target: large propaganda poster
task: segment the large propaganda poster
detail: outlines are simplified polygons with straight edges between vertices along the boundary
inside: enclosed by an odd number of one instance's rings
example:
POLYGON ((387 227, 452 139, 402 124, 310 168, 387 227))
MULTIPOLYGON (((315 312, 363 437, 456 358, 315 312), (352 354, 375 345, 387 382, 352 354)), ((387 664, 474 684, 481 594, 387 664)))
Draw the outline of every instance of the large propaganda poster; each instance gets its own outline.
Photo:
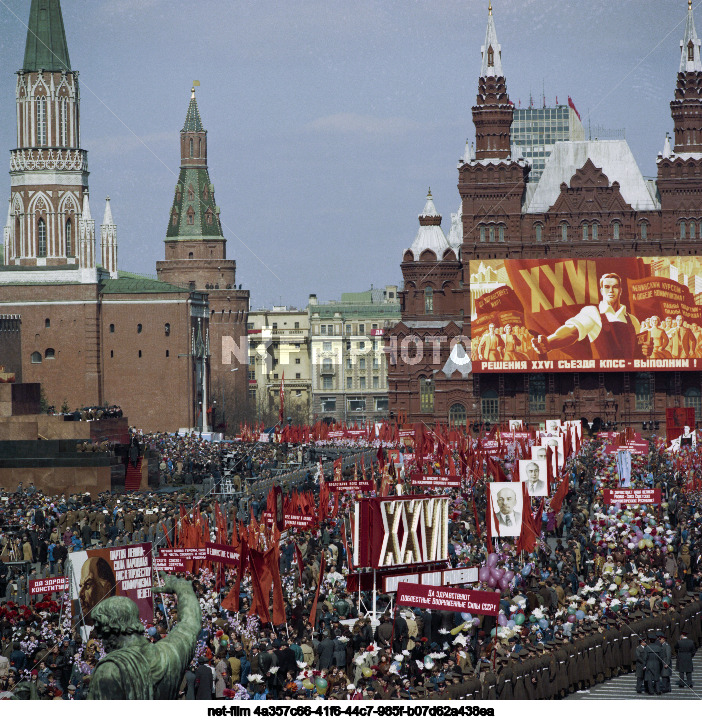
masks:
POLYGON ((613 371, 702 368, 702 306, 696 303, 695 297, 702 278, 702 263, 695 257, 647 257, 607 258, 592 259, 507 259, 470 261, 471 313, 471 358, 474 372, 542 371, 563 372, 580 370, 613 371))
POLYGON ((71 589, 75 612, 82 617, 84 626, 93 627, 91 612, 102 600, 114 596, 125 596, 132 599, 138 606, 140 619, 150 620, 153 618, 151 542, 113 548, 90 549, 69 554, 72 578, 71 589))

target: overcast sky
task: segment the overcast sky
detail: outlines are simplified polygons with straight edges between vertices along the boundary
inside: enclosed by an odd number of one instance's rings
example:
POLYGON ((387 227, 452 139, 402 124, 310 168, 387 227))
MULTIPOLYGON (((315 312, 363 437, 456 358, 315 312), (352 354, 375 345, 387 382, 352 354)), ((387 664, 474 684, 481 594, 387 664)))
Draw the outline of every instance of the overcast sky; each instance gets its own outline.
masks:
MULTIPOLYGON (((98 226, 109 194, 118 231, 120 269, 151 273, 164 253, 163 243, 179 167, 179 139, 194 78, 200 80, 198 103, 208 135, 209 168, 228 243, 228 256, 237 260, 237 282, 251 290, 252 309, 280 303, 305 307, 309 293, 317 293, 321 302, 339 297, 340 293, 401 282, 401 252, 413 242, 427 189, 430 185, 446 232, 459 204, 456 163, 467 139, 475 137, 470 108, 475 100, 488 0, 290 0, 284 3, 265 0, 61 0, 72 67, 80 71, 82 98, 82 147, 89 151, 91 207, 98 226)), ((644 176, 653 176, 666 131, 672 131, 669 103, 673 96, 687 5, 685 0, 494 0, 493 8, 509 95, 516 104, 540 103, 544 88, 547 105, 572 97, 588 128, 623 129, 644 176)), ((15 146, 15 73, 22 65, 30 0, 0 0, 0 146, 8 151, 15 146)), ((693 2, 702 31, 702 0, 693 2)), ((9 174, 3 185, 9 197, 9 174)))

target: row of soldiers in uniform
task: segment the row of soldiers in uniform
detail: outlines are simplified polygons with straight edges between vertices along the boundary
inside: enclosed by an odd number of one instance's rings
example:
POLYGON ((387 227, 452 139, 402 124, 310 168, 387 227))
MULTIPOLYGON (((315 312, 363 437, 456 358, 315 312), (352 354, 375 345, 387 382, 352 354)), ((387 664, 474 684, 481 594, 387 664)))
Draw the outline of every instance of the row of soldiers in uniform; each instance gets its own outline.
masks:
POLYGON ((702 639, 702 601, 686 597, 677 608, 671 607, 665 613, 654 615, 637 611, 628 618, 608 621, 608 627, 602 623, 586 622, 573 627, 572 637, 555 640, 544 645, 523 647, 517 654, 503 655, 499 646, 488 661, 484 661, 479 675, 464 676, 458 680, 435 676, 419 687, 413 689, 412 697, 429 699, 532 700, 558 699, 622 674, 643 669, 643 680, 650 683, 652 693, 662 692, 661 675, 666 658, 671 669, 670 656, 660 643, 647 644, 649 635, 665 638, 669 650, 676 649, 681 685, 691 686, 692 658, 702 639), (644 667, 640 667, 641 645, 647 649, 644 667))

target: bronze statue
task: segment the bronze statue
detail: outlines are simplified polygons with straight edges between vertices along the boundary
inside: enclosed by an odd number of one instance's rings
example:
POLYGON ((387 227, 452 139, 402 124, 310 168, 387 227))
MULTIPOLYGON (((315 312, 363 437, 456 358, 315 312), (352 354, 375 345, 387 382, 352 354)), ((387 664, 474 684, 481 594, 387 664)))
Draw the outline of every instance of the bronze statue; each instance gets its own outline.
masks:
POLYGON ((178 623, 164 639, 152 644, 143 635, 144 628, 139 619, 137 606, 131 599, 115 596, 102 601, 91 611, 96 632, 104 644, 106 654, 97 664, 91 678, 88 698, 92 700, 112 699, 127 700, 161 700, 176 699, 183 675, 195 652, 198 635, 203 624, 200 606, 190 581, 168 576, 165 585, 153 593, 176 593, 178 623))

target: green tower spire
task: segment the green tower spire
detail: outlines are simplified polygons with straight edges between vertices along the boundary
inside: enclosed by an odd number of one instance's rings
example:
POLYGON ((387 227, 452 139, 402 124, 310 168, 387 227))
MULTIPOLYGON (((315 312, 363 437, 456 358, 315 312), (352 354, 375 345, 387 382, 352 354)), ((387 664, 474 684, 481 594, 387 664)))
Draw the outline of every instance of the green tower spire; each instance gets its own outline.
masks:
POLYGON ((60 0, 32 0, 29 19, 23 70, 27 72, 36 72, 42 69, 49 71, 71 71, 69 56, 60 4, 60 0))

